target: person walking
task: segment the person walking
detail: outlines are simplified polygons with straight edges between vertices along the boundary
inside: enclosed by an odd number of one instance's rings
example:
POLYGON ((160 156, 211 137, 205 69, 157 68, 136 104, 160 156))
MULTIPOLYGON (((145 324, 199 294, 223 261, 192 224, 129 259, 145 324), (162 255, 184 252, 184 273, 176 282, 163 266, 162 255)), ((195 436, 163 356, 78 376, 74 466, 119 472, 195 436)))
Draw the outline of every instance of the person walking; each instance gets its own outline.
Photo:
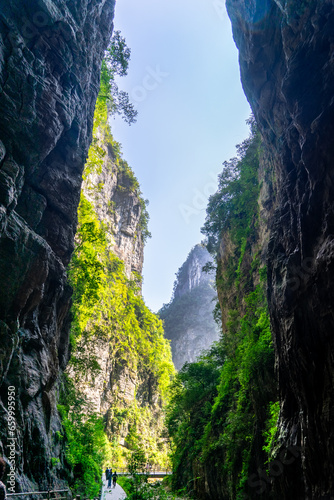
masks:
POLYGON ((116 486, 117 478, 118 477, 116 471, 115 471, 112 477, 113 479, 113 488, 117 487, 116 486))
POLYGON ((112 472, 112 470, 110 467, 108 470, 108 488, 111 488, 112 472))
POLYGON ((0 500, 7 500, 7 495, 6 488, 2 480, 6 470, 6 463, 3 458, 0 457, 0 500))

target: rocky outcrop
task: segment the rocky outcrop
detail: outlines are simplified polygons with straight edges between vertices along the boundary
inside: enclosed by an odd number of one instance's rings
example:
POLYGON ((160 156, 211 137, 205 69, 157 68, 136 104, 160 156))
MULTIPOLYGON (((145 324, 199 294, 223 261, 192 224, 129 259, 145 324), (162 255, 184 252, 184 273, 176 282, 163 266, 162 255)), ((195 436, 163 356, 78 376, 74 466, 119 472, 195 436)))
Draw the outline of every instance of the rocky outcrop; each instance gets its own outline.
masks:
POLYGON ((110 248, 124 263, 127 277, 131 279, 133 271, 141 276, 144 257, 144 244, 141 226, 143 207, 137 190, 134 186, 134 177, 130 168, 123 160, 119 159, 114 151, 113 143, 100 131, 98 138, 99 147, 104 156, 100 168, 87 175, 83 183, 83 191, 88 200, 92 203, 99 219, 105 224, 108 229, 107 233, 110 241, 110 248))
POLYGON ((214 274, 212 270, 208 272, 203 271, 203 267, 208 264, 212 264, 213 260, 211 256, 204 246, 198 243, 190 252, 186 260, 177 273, 177 278, 174 284, 174 292, 173 294, 174 298, 178 298, 204 283, 212 283, 214 279, 214 274))
POLYGON ((216 293, 213 288, 214 272, 204 272, 203 267, 207 264, 212 262, 212 258, 204 246, 198 244, 191 251, 187 259, 178 272, 174 287, 173 297, 170 303, 164 306, 159 312, 160 317, 164 320, 166 338, 171 341, 172 354, 174 365, 179 371, 185 363, 195 362, 198 356, 210 347, 219 337, 219 330, 213 316, 216 300, 216 293))
POLYGON ((334 403, 333 375, 334 371, 333 353, 334 343, 332 332, 334 327, 333 307, 334 261, 333 243, 334 155, 333 137, 334 117, 334 64, 334 10, 332 1, 256 0, 228 0, 227 5, 239 54, 242 83, 260 128, 273 167, 277 199, 269 220, 270 236, 268 251, 268 296, 276 355, 276 362, 280 394, 281 410, 279 422, 280 464, 285 460, 273 482, 274 498, 319 499, 332 498, 334 491, 333 479, 334 437, 333 429, 334 403), (284 458, 286 450, 294 446, 295 454, 293 460, 284 458))
POLYGON ((98 96, 93 132, 93 139, 85 169, 81 201, 78 213, 79 222, 74 257, 71 263, 71 273, 74 289, 82 292, 75 295, 72 309, 74 316, 72 332, 75 342, 67 373, 74 384, 79 398, 83 394, 88 411, 103 418, 105 431, 112 444, 112 459, 114 465, 126 465, 131 450, 138 447, 145 452, 147 459, 161 466, 166 464, 168 449, 163 409, 169 378, 174 372, 169 344, 163 336, 162 322, 146 307, 140 292, 144 245, 148 236, 146 202, 142 198, 138 181, 126 161, 121 158, 118 144, 112 137, 107 119, 107 105, 103 100, 103 93, 98 96), (75 277, 83 273, 87 276, 98 276, 96 293, 92 295, 88 278, 78 285, 75 277), (101 121, 101 108, 105 112, 101 121))
POLYGON ((0 22, 0 277, 2 288, 0 296, 0 412, 0 453, 8 457, 8 386, 15 386, 16 426, 16 456, 17 480, 21 487, 29 490, 36 481, 42 489, 56 484, 56 472, 52 465, 60 456, 61 448, 55 436, 60 427, 57 409, 57 383, 59 372, 65 368, 68 358, 69 309, 71 300, 71 291, 68 285, 65 270, 73 249, 82 173, 91 137, 94 106, 98 91, 101 60, 111 33, 114 4, 114 0, 80 1, 75 2, 38 0, 38 2, 1 2, 0 22))

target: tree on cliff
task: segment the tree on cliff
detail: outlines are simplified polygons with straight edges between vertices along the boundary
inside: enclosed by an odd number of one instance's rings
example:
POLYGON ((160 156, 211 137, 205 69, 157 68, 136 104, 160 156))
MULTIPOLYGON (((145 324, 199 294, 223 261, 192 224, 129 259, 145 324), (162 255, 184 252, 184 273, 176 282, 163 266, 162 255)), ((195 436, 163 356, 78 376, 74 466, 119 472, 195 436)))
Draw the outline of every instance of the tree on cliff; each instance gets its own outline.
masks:
POLYGON ((106 51, 104 61, 103 59, 101 70, 101 89, 103 89, 103 94, 108 103, 109 112, 113 115, 118 114, 130 125, 136 122, 136 118, 138 113, 129 99, 127 92, 119 90, 116 80, 116 76, 126 76, 130 58, 131 50, 127 47, 125 39, 121 35, 120 31, 115 31, 106 51))

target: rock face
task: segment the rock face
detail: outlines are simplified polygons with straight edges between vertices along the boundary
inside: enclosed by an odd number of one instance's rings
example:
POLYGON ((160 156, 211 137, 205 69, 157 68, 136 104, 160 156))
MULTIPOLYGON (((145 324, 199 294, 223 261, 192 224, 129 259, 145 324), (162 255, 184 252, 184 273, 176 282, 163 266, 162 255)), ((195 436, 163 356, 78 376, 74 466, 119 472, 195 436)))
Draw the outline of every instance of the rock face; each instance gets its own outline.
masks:
POLYGON ((0 276, 2 287, 0 298, 0 453, 8 456, 7 442, 8 436, 8 386, 15 386, 16 424, 16 456, 17 480, 21 487, 29 490, 35 481, 44 489, 55 484, 57 480, 51 469, 51 458, 58 458, 61 451, 54 434, 61 429, 56 409, 58 373, 65 368, 68 358, 69 309, 71 300, 71 291, 67 284, 65 268, 69 261, 73 248, 82 173, 91 137, 94 106, 98 90, 101 60, 111 34, 114 4, 114 0, 107 0, 67 2, 63 0, 24 2, 18 0, 14 2, 1 2, 0 15, 0 276))
POLYGON ((216 300, 216 294, 213 288, 214 272, 205 273, 202 269, 208 262, 212 263, 212 258, 203 245, 196 245, 190 253, 187 259, 178 272, 174 287, 174 293, 172 301, 163 307, 159 313, 165 324, 165 337, 171 341, 172 354, 174 365, 179 371, 186 362, 194 362, 199 355, 210 347, 219 337, 219 330, 213 316, 216 300))
POLYGON ((111 249, 124 263, 127 277, 131 278, 133 271, 141 276, 144 256, 144 244, 142 232, 140 228, 143 207, 136 191, 132 186, 133 180, 132 173, 129 175, 129 168, 125 169, 124 164, 119 165, 114 153, 112 143, 107 141, 100 133, 99 146, 105 153, 99 174, 95 172, 88 175, 83 184, 83 191, 88 200, 92 203, 99 219, 107 226, 111 249))
POLYGON ((276 363, 279 382, 281 409, 279 423, 281 454, 290 446, 295 446, 298 453, 288 466, 283 467, 273 482, 274 498, 318 499, 331 498, 334 494, 334 433, 333 338, 334 232, 333 189, 334 167, 333 161, 334 95, 334 9, 332 1, 258 0, 228 0, 227 5, 239 53, 242 83, 262 133, 267 150, 267 158, 273 165, 277 198, 270 219, 270 240, 268 250, 268 296, 276 354, 276 363))
POLYGON ((165 401, 169 377, 174 374, 169 343, 164 339, 162 323, 146 306, 140 292, 142 264, 145 238, 149 235, 147 226, 148 216, 141 194, 139 183, 126 161, 119 155, 119 145, 113 139, 107 120, 107 105, 101 121, 101 94, 98 99, 93 130, 93 139, 85 169, 81 203, 78 212, 79 223, 76 241, 76 250, 71 265, 74 290, 81 290, 81 294, 75 294, 72 311, 74 318, 72 330, 75 342, 67 372, 75 386, 78 394, 84 395, 89 410, 103 418, 105 431, 112 444, 111 459, 114 464, 126 466, 127 459, 133 448, 139 448, 146 453, 147 459, 161 466, 166 464, 168 449, 162 406, 165 401), (100 277, 96 294, 92 295, 88 279, 80 283, 75 278, 83 273, 95 276, 96 270, 100 277), (98 250, 94 258, 90 259, 92 243, 98 250))

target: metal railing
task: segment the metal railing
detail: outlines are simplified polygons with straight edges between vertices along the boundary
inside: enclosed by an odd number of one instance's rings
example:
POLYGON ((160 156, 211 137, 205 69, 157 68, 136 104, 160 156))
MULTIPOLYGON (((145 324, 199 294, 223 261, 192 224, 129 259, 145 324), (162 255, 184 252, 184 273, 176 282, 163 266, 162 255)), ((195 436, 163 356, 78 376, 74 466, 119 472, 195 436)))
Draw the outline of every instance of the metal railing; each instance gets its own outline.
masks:
POLYGON ((71 498, 70 491, 69 489, 66 489, 62 490, 57 490, 39 491, 21 492, 15 493, 11 493, 7 494, 7 498, 23 497, 23 498, 30 495, 33 496, 37 495, 39 496, 43 495, 44 496, 40 499, 43 500, 67 500, 71 498))
MULTIPOLYGON (((172 474, 172 471, 169 469, 160 469, 156 468, 152 467, 154 468, 147 468, 143 469, 142 473, 145 474, 149 474, 156 475, 154 474, 164 475, 168 475, 172 474)), ((119 468, 115 470, 117 471, 117 474, 129 474, 129 472, 127 468, 119 468)))

